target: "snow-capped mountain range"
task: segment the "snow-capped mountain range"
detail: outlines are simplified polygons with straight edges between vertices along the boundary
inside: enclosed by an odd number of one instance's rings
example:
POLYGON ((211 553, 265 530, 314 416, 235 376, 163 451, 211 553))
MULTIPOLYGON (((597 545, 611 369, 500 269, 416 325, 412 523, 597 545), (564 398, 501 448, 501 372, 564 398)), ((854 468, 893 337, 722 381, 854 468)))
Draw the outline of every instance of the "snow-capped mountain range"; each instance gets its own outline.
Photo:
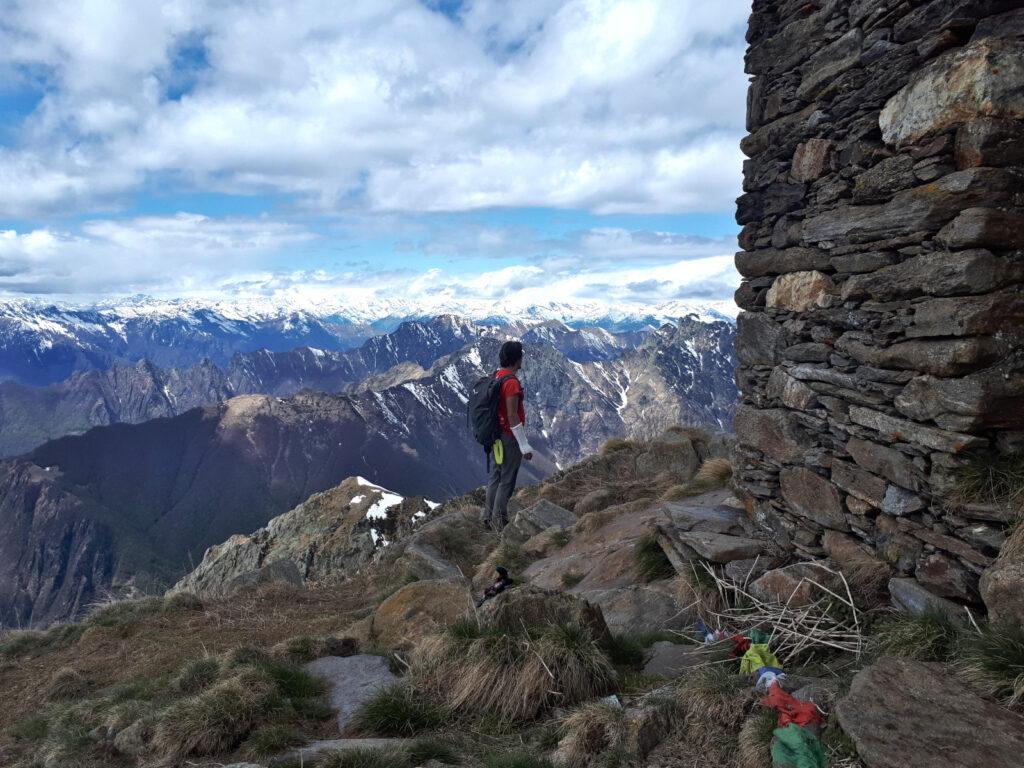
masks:
POLYGON ((655 305, 611 305, 599 302, 552 302, 531 304, 496 301, 422 301, 398 298, 371 300, 357 304, 307 299, 297 302, 262 300, 203 301, 190 299, 168 301, 137 296, 85 306, 19 300, 0 301, 0 379, 35 385, 53 384, 81 371, 104 370, 118 364, 131 364, 144 359, 161 367, 187 367, 206 359, 223 366, 236 354, 265 349, 276 353, 304 346, 333 351, 352 349, 371 337, 394 330, 404 321, 420 320, 441 315, 455 315, 483 324, 534 324, 555 320, 574 328, 590 327, 613 331, 648 330, 689 315, 706 321, 734 319, 736 308, 729 302, 694 303, 677 301, 655 305))

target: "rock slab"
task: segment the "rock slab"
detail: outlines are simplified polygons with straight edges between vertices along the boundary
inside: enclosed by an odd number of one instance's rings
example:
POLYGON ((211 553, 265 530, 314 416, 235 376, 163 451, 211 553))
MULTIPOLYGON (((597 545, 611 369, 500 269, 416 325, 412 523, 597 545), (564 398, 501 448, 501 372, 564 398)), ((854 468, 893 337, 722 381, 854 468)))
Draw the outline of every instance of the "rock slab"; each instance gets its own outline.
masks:
POLYGON ((904 659, 885 657, 856 675, 848 695, 838 704, 837 713, 841 727, 855 742, 861 759, 867 768, 985 768, 1020 766, 1024 752, 1024 717, 976 696, 946 673, 943 667, 904 659))
POLYGON ((307 664, 305 668, 310 674, 323 680, 329 685, 329 704, 336 710, 338 727, 343 731, 352 721, 359 707, 382 688, 395 682, 397 678, 390 670, 386 659, 380 656, 364 654, 345 657, 330 656, 321 658, 307 664))

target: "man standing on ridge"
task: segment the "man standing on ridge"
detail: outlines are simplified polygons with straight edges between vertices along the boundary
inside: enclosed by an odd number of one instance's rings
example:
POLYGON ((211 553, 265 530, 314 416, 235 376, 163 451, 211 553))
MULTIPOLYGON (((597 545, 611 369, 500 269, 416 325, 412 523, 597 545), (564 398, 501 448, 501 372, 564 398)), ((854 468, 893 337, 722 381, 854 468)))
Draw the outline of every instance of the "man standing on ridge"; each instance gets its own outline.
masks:
POLYGON ((508 522, 508 502, 514 491, 518 472, 522 459, 533 460, 533 450, 527 439, 525 429, 525 414, 523 388, 516 373, 522 368, 523 356, 523 344, 517 341, 506 341, 500 349, 499 360, 501 367, 494 375, 494 379, 503 379, 497 404, 498 418, 501 434, 493 448, 494 462, 486 493, 484 523, 495 530, 501 530, 508 522))

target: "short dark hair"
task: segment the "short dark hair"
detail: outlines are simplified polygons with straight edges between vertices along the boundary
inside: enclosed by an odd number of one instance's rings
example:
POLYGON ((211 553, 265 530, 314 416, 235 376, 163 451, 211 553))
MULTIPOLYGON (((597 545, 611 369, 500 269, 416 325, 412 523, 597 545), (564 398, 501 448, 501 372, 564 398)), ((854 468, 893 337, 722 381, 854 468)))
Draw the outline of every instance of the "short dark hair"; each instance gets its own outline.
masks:
POLYGON ((512 367, 521 360, 523 356, 523 346, 521 342, 517 341, 507 341, 500 347, 499 358, 500 365, 504 368, 512 367))

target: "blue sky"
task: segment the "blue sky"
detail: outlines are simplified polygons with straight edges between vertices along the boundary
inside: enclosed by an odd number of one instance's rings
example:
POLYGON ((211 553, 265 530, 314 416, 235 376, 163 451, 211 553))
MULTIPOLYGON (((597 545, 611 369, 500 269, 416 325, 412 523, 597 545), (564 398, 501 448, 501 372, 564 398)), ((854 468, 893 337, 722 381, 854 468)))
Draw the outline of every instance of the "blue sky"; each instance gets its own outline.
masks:
POLYGON ((688 0, 355 0, 341 4, 319 0, 57 0, 0 2, 0 294, 83 302, 140 292, 165 297, 298 296, 333 292, 359 298, 458 296, 502 298, 543 294, 565 300, 640 302, 728 299, 735 285, 733 200, 739 192, 745 87, 742 59, 748 2, 712 4, 688 0))

